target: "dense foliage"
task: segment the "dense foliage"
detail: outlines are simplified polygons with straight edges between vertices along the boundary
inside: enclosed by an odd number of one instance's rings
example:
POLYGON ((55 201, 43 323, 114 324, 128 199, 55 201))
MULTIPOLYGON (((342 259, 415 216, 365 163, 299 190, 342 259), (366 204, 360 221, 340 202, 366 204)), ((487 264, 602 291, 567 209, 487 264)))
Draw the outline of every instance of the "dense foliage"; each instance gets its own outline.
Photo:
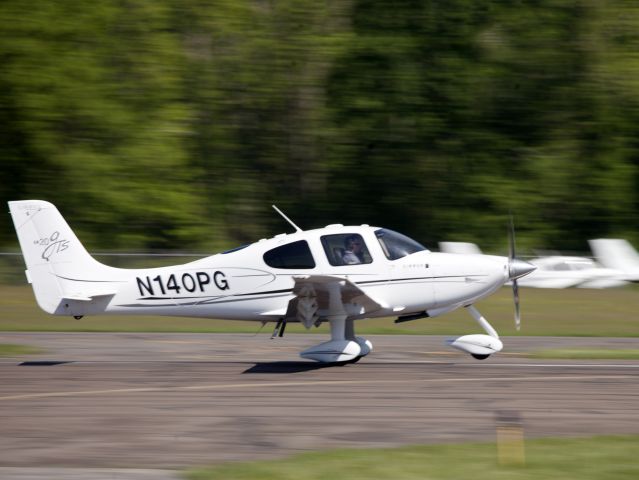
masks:
MULTIPOLYGON (((274 202, 305 229, 335 222, 377 224, 400 230, 434 248, 437 240, 473 240, 486 249, 505 249, 508 211, 515 216, 519 243, 525 247, 585 250, 588 237, 620 236, 639 241, 639 6, 627 1, 547 0, 504 2, 493 0, 352 1, 170 0, 32 1, 3 0, 0 4, 0 201, 38 197, 56 203, 90 249, 197 249, 213 251, 290 229, 269 207, 274 202)), ((8 214, 0 225, 0 244, 15 250, 15 238, 8 214)))

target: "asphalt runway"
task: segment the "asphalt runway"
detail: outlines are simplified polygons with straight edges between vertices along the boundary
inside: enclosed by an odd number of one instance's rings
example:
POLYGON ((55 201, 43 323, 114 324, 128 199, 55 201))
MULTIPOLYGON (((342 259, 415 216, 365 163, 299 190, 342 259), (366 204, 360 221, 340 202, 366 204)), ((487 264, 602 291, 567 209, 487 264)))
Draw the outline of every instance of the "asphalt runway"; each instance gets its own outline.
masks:
POLYGON ((45 353, 0 359, 0 478, 10 480, 55 478, 112 479, 178 478, 175 471, 194 465, 281 457, 319 449, 388 447, 408 444, 477 441, 493 441, 500 418, 518 418, 526 437, 639 433, 639 361, 542 361, 525 358, 526 351, 562 347, 637 348, 638 339, 504 337, 505 351, 482 362, 444 346, 444 337, 400 336, 370 336, 375 351, 356 364, 329 368, 298 358, 298 351, 326 339, 318 335, 291 335, 270 341, 269 335, 200 334, 0 333, 0 342, 39 346, 45 353))

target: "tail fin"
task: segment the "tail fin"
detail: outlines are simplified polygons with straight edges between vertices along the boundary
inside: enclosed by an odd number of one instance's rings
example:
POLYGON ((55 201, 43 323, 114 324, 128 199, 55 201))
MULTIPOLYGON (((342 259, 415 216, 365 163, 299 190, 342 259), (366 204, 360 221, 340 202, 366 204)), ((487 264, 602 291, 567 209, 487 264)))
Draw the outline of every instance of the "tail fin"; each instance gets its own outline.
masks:
POLYGON ((48 313, 69 314, 68 301, 65 309, 65 300, 71 300, 76 302, 89 301, 95 296, 112 295, 116 292, 108 289, 109 280, 118 269, 106 266, 96 261, 85 249, 55 206, 48 202, 39 200, 9 201, 10 211, 27 268, 26 272, 28 281, 32 284, 37 301, 40 307, 48 313))
POLYGON ((604 267, 616 269, 627 273, 632 272, 639 273, 639 254, 627 240, 621 239, 596 239, 589 241, 590 246, 596 258, 604 267))

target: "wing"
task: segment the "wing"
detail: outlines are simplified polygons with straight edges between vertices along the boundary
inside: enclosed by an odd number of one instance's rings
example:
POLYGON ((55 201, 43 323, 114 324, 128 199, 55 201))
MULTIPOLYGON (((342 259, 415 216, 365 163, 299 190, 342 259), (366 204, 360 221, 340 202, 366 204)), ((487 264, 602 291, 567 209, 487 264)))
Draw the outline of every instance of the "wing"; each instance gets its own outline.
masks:
POLYGON ((285 317, 286 321, 298 321, 309 328, 315 323, 333 315, 361 316, 385 308, 383 304, 375 300, 350 281, 340 277, 316 275, 294 277, 295 285, 293 289, 294 298, 289 302, 285 317))

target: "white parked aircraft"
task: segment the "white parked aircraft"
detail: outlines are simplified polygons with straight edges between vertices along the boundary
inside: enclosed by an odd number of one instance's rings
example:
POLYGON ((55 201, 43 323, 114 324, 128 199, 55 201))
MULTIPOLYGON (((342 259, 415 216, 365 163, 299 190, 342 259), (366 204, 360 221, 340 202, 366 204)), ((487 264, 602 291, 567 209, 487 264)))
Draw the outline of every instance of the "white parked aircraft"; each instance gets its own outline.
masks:
POLYGON ((537 268, 533 278, 528 279, 520 285, 538 288, 566 288, 570 287, 587 288, 608 288, 622 286, 627 283, 620 276, 619 271, 603 267, 591 259, 586 257, 564 256, 548 256, 530 260, 537 268))
POLYGON ((464 306, 487 333, 462 336, 448 343, 454 347, 482 359, 504 348, 497 333, 472 304, 492 294, 507 281, 513 281, 517 324, 519 315, 516 279, 534 270, 535 266, 515 258, 513 238, 509 257, 433 253, 412 239, 391 230, 364 225, 356 226, 330 225, 324 228, 303 231, 277 210, 296 229, 295 233, 280 235, 182 265, 145 269, 118 269, 101 264, 90 256, 54 205, 44 201, 9 201, 10 210, 25 260, 27 279, 32 284, 38 305, 48 313, 76 317, 103 314, 143 314, 277 322, 274 335, 282 336, 287 322, 300 322, 307 328, 326 322, 330 323, 331 340, 304 350, 300 356, 321 362, 342 363, 357 361, 372 350, 371 342, 354 334, 354 320, 398 315, 397 322, 440 315, 464 306))
MULTIPOLYGON (((547 288, 560 289, 572 287, 587 288, 607 288, 625 285, 627 280, 621 271, 615 268, 606 268, 606 264, 600 265, 591 259, 586 257, 553 255, 529 260, 537 269, 519 282, 520 286, 539 288, 547 288)), ((439 242, 440 251, 448 253, 481 253, 480 249, 474 243, 458 242, 439 242)), ((637 274, 639 279, 639 268, 637 274)))

